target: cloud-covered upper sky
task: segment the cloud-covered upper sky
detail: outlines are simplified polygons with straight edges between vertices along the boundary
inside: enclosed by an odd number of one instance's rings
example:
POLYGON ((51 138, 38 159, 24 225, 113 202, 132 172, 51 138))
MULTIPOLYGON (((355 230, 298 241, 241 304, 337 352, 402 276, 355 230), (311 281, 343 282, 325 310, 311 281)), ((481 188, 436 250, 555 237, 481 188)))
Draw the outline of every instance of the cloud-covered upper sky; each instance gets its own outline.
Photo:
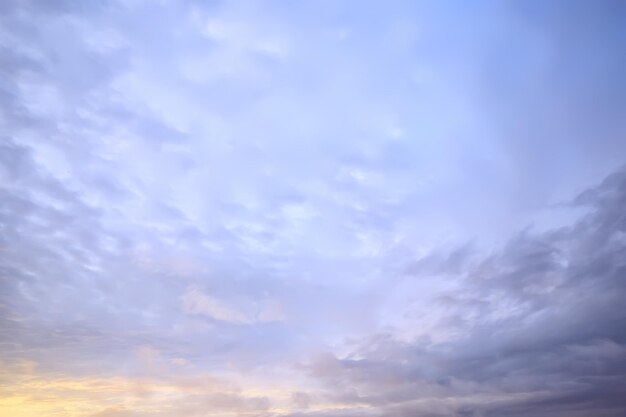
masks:
POLYGON ((0 4, 0 417, 528 417, 620 417, 626 413, 626 86, 626 4, 618 1, 394 1, 4 0, 0 4))

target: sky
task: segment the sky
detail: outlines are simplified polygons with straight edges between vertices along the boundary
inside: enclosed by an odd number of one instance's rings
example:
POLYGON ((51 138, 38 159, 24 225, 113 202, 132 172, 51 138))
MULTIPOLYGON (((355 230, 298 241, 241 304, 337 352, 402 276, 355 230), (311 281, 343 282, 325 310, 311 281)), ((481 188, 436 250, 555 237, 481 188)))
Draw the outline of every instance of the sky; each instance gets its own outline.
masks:
POLYGON ((121 0, 4 0, 0 2, 0 417, 620 417, 626 415, 626 35, 626 2, 606 0, 539 1, 121 0))

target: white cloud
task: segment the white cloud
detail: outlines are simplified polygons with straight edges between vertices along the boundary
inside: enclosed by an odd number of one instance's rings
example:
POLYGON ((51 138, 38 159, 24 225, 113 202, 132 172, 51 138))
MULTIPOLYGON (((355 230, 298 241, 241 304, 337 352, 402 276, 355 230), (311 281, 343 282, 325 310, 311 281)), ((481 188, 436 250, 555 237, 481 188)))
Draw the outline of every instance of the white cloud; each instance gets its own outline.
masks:
POLYGON ((212 319, 237 324, 249 324, 253 322, 247 315, 235 308, 230 306, 226 303, 207 294, 195 286, 190 286, 181 298, 184 311, 188 314, 199 315, 203 315, 212 319))
POLYGON ((262 304, 262 308, 257 317, 257 322, 281 322, 287 320, 287 317, 283 307, 279 300, 275 299, 266 301, 262 304))

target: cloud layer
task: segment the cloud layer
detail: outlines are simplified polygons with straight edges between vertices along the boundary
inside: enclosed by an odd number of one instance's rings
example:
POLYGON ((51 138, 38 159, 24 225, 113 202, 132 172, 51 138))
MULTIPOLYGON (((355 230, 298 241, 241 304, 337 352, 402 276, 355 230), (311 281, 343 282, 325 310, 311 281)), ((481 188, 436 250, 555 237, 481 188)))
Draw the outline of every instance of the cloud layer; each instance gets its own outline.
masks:
POLYGON ((626 296, 626 170, 626 118, 624 6, 614 2, 441 2, 231 2, 108 0, 89 2, 8 0, 0 8, 0 416, 135 417, 220 416, 481 416, 622 416, 626 409, 626 315, 620 305, 626 296))

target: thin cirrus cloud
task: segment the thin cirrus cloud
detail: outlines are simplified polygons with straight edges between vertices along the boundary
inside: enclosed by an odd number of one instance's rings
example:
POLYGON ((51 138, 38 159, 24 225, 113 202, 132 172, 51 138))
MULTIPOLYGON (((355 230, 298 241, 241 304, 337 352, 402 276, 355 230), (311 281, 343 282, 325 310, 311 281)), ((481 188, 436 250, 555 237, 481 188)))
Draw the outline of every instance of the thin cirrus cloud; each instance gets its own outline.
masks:
POLYGON ((0 416, 22 417, 335 416, 622 416, 626 408, 626 338, 623 309, 626 248, 625 110, 624 7, 615 2, 384 2, 231 2, 109 0, 101 1, 5 1, 0 10, 0 416))

